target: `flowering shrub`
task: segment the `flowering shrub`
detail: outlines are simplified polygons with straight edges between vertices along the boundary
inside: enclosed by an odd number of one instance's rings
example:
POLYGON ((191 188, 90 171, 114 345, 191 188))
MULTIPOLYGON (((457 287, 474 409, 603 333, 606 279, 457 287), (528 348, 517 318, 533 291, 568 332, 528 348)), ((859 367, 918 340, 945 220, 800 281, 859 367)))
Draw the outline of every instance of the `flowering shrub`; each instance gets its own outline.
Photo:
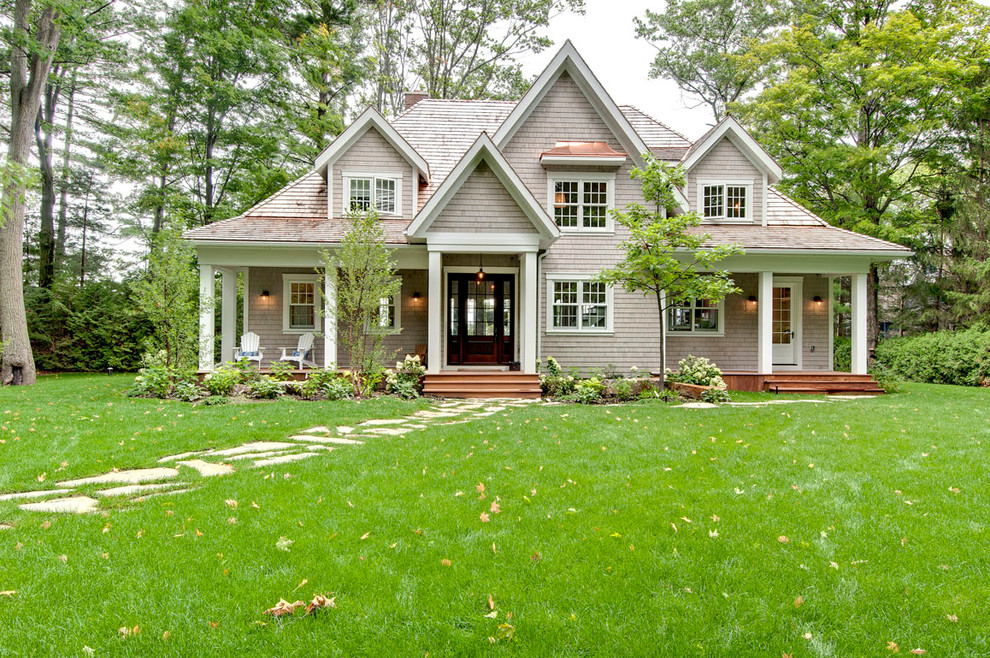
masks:
POLYGON ((673 373, 668 372, 667 379, 671 381, 706 386, 720 387, 724 386, 721 370, 706 358, 689 355, 678 363, 679 372, 673 373))
POLYGON ((403 361, 396 362, 395 370, 387 375, 387 391, 409 400, 420 396, 423 386, 423 380, 427 370, 422 364, 419 355, 407 355, 403 361))
POLYGON ((546 363, 545 373, 540 375, 540 381, 542 392, 545 397, 558 398, 569 395, 574 392, 576 378, 571 375, 565 375, 557 360, 553 356, 548 356, 546 363))
POLYGON ((125 393, 131 397, 144 397, 165 399, 173 396, 174 389, 181 384, 186 384, 182 391, 187 397, 191 392, 189 387, 196 387, 194 374, 174 368, 170 368, 163 365, 149 365, 140 370, 132 387, 125 393))
POLYGON ((727 391, 717 388, 715 389, 709 389, 702 392, 700 397, 701 401, 716 404, 730 402, 731 398, 727 391))

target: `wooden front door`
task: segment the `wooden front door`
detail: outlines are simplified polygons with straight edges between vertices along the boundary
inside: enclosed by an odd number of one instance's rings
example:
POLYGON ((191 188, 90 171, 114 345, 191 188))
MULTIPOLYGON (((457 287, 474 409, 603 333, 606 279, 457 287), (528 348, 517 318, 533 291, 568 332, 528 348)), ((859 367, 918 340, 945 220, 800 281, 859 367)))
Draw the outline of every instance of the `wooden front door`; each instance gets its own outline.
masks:
POLYGON ((488 274, 480 282, 474 274, 450 274, 448 279, 447 330, 447 356, 449 365, 506 365, 514 361, 515 275, 488 274))
POLYGON ((775 283, 772 290, 773 297, 772 316, 772 356, 774 365, 797 366, 799 362, 799 352, 801 341, 800 331, 801 323, 800 313, 802 312, 801 299, 801 286, 796 283, 775 283))

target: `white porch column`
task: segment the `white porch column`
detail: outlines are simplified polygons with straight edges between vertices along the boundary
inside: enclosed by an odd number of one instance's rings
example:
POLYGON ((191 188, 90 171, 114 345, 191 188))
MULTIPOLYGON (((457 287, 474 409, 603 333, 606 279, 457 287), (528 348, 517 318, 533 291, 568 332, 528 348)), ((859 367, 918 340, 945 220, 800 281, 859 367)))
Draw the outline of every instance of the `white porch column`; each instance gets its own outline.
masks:
POLYGON ((324 278, 324 354, 324 368, 329 369, 335 368, 337 357, 337 326, 336 303, 336 273, 334 268, 326 268, 324 278))
POLYGON ((439 373, 444 360, 442 352, 442 334, 443 330, 442 311, 443 306, 442 293, 442 253, 437 251, 429 251, 428 315, 428 373, 439 373))
POLYGON ((851 368, 852 374, 867 374, 867 273, 851 274, 851 368))
POLYGON ((200 331, 199 370, 212 370, 214 366, 214 306, 215 302, 214 287, 214 270, 212 265, 206 265, 200 264, 200 331))
POLYGON ((758 275, 757 311, 758 315, 758 360, 757 369, 760 374, 768 374, 772 372, 772 358, 773 354, 772 335, 773 276, 772 272, 760 271, 758 275))
POLYGON ((222 278, 221 291, 221 353, 219 361, 221 363, 232 360, 236 337, 237 275, 236 269, 221 269, 222 278))
POLYGON ((520 299, 519 303, 520 311, 520 364, 521 372, 529 374, 535 374, 537 357, 536 350, 538 323, 537 266, 537 255, 534 251, 519 255, 520 269, 520 299))

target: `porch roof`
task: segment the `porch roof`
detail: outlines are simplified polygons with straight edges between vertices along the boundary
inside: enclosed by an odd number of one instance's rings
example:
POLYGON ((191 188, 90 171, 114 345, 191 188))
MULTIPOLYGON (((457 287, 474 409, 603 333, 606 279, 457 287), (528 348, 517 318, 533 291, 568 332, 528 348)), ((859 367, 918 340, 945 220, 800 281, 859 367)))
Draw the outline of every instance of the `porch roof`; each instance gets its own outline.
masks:
POLYGON ((828 225, 719 225, 706 224, 690 229, 695 233, 707 233, 711 237, 705 242, 704 247, 738 244, 747 252, 778 251, 784 253, 807 253, 824 252, 837 254, 859 254, 893 258, 910 256, 913 252, 904 246, 828 225))

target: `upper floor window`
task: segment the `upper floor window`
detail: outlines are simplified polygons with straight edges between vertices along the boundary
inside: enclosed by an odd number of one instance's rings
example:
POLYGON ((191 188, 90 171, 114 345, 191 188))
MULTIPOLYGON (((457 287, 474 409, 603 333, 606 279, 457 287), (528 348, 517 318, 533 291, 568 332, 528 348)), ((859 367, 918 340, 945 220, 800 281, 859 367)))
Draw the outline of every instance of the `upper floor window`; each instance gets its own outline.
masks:
POLYGON ((713 182, 699 181, 699 204, 704 219, 745 221, 750 218, 751 195, 752 185, 751 181, 727 181, 713 182))
POLYGON ((614 175, 562 174, 548 179, 550 206, 556 224, 565 231, 611 232, 613 228, 609 211, 614 208, 614 175))
POLYGON ((401 190, 401 176, 380 176, 368 174, 352 174, 344 173, 344 180, 345 197, 344 202, 344 212, 352 211, 365 212, 373 209, 382 214, 394 215, 400 214, 401 202, 400 196, 401 190))
POLYGON ((703 299, 693 299, 686 302, 672 306, 669 310, 668 317, 668 331, 673 334, 687 333, 719 335, 723 333, 724 303, 703 299))

